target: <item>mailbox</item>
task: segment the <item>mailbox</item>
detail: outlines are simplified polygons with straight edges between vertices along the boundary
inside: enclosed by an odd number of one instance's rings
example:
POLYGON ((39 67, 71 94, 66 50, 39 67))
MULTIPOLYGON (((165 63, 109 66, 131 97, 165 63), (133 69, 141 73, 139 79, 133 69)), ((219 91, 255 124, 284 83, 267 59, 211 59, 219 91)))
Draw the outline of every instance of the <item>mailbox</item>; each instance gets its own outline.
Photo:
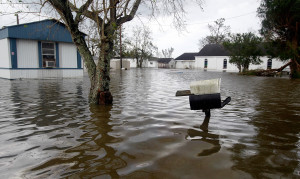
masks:
POLYGON ((210 80, 196 81, 190 84, 191 94, 192 95, 189 95, 190 106, 191 110, 204 110, 202 111, 207 112, 211 109, 221 108, 223 107, 230 102, 231 98, 227 96, 226 100, 222 101, 221 102, 220 89, 221 79, 214 79, 210 80))
POLYGON ((206 116, 210 116, 210 109, 222 108, 231 101, 231 97, 227 97, 224 101, 221 101, 220 89, 221 79, 213 79, 209 80, 197 81, 191 83, 190 86, 190 90, 177 91, 175 96, 189 96, 190 108, 192 110, 202 110, 204 111, 206 116))
POLYGON ((216 94, 212 94, 194 95, 190 95, 189 97, 190 105, 190 109, 193 110, 205 110, 210 109, 221 108, 221 100, 220 93, 214 93, 216 94))

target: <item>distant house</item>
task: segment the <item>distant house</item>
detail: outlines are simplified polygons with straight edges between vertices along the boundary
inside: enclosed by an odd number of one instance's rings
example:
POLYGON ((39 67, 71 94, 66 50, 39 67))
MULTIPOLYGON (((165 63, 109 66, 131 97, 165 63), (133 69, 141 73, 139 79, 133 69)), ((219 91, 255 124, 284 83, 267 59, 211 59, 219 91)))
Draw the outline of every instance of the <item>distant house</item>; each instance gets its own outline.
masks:
MULTIPOLYGON (((195 68, 199 69, 214 70, 219 71, 238 72, 238 69, 235 64, 231 64, 229 61, 230 58, 228 50, 227 52, 222 45, 214 44, 209 44, 205 46, 204 46, 196 56, 195 59, 195 68)), ((270 59, 266 56, 263 56, 260 58, 263 62, 259 65, 252 65, 252 63, 249 67, 250 70, 255 69, 264 69, 279 68, 285 64, 284 62, 274 59, 270 59)), ((288 68, 285 70, 289 70, 288 68)))
POLYGON ((76 47, 73 42, 70 34, 66 27, 61 23, 54 20, 45 20, 41 21, 24 24, 5 27, 0 30, 0 77, 9 79, 26 78, 52 78, 75 77, 79 77, 83 76, 82 60, 80 55, 78 52, 76 47))
POLYGON ((158 58, 152 58, 148 60, 148 64, 147 67, 150 68, 158 68, 158 58))
POLYGON ((159 58, 158 61, 158 68, 174 68, 174 59, 172 58, 159 58))
MULTIPOLYGON (((121 69, 121 64, 120 57, 116 57, 110 60, 110 68, 115 69, 121 69)), ((130 59, 126 58, 122 58, 122 68, 130 69, 131 65, 130 67, 130 59)))
MULTIPOLYGON (((130 68, 137 68, 137 62, 136 58, 122 58, 122 62, 123 66, 129 69, 130 68), (129 62, 129 66, 128 64, 129 62)), ((118 65, 116 65, 116 63, 120 64, 120 59, 119 57, 115 57, 110 60, 110 65, 112 69, 116 69, 115 68, 119 69, 118 65)), ((151 63, 148 62, 151 60, 145 59, 144 59, 142 65, 143 68, 149 67, 147 66, 151 63)))
POLYGON ((195 55, 196 57, 198 53, 194 53, 196 52, 192 53, 184 53, 176 58, 175 59, 175 68, 180 69, 194 69, 195 67, 195 55))
POLYGON ((226 49, 222 46, 217 44, 207 44, 209 45, 205 45, 200 51, 195 58, 195 64, 196 68, 207 69, 212 70, 216 70, 223 71, 221 70, 232 71, 238 71, 237 67, 233 64, 230 64, 229 61, 229 52, 225 50, 226 49))

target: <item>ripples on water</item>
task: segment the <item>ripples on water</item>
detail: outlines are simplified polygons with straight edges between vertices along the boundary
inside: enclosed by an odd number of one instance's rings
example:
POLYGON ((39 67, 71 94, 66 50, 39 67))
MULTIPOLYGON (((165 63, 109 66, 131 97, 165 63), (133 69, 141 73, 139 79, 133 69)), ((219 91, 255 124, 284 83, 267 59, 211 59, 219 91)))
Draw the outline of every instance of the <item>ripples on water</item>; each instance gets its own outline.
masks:
POLYGON ((111 89, 114 96, 114 104, 110 106, 100 106, 88 105, 87 98, 89 85, 87 77, 80 79, 46 80, 17 80, 13 81, 1 80, 0 111, 0 178, 56 178, 70 176, 76 178, 91 178, 99 176, 110 178, 232 178, 290 178, 300 176, 299 156, 300 102, 300 81, 283 78, 270 78, 239 76, 235 74, 197 71, 191 70, 133 69, 126 71, 112 71, 111 76, 112 80, 111 89), (189 82, 196 80, 212 79, 222 77, 221 93, 223 98, 231 96, 232 100, 225 108, 218 110, 213 110, 207 131, 199 129, 205 115, 200 111, 190 111, 188 97, 175 97, 175 91, 189 89, 189 82))

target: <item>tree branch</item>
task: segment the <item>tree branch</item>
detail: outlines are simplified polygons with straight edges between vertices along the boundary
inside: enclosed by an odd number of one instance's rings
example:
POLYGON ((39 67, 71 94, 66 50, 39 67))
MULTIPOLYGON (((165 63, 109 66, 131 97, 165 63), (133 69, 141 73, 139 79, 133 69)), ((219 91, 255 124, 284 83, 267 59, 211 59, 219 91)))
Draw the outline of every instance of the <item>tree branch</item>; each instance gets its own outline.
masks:
POLYGON ((93 1, 94 0, 87 0, 85 4, 84 4, 78 9, 77 14, 75 18, 75 22, 77 22, 77 23, 81 21, 80 16, 81 18, 81 14, 82 16, 84 12, 87 11, 88 7, 90 6, 93 1))
POLYGON ((118 19, 117 20, 116 22, 118 26, 126 22, 131 21, 134 17, 136 13, 141 2, 141 0, 136 0, 129 15, 125 15, 122 17, 118 19))
MULTIPOLYGON (((102 18, 96 15, 97 14, 101 13, 102 11, 103 13, 103 10, 96 13, 93 12, 88 10, 89 5, 94 1, 92 0, 88 0, 91 1, 89 4, 87 4, 88 2, 85 3, 86 6, 84 8, 82 5, 80 9, 79 9, 73 4, 72 3, 68 3, 70 4, 70 8, 78 14, 76 15, 78 15, 80 11, 82 16, 83 15, 96 22, 100 22, 101 25, 103 21, 103 19, 102 18), (81 8, 82 9, 82 13, 81 10, 80 10, 81 8)), ((76 17, 77 19, 77 16, 76 17)))

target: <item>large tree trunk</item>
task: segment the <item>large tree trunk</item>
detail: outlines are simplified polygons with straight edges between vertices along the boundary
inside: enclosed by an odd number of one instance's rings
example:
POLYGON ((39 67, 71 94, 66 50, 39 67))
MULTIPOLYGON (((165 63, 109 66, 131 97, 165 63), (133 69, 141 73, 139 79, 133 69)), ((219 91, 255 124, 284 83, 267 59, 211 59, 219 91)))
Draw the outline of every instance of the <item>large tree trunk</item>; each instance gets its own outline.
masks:
POLYGON ((110 59, 113 47, 113 40, 109 38, 105 37, 101 39, 100 54, 97 66, 94 62, 93 58, 90 51, 87 46, 81 33, 73 33, 72 35, 74 42, 84 59, 86 68, 87 68, 90 81, 91 84, 89 96, 89 102, 95 104, 112 104, 113 98, 109 90, 110 76, 110 59))
POLYGON ((294 59, 292 59, 290 65, 290 77, 293 78, 300 78, 300 66, 296 58, 294 59))
POLYGON ((115 32, 113 30, 109 30, 109 26, 108 28, 103 31, 105 31, 105 35, 101 38, 100 50, 100 54, 98 62, 96 69, 96 72, 93 80, 91 80, 91 86, 89 98, 90 102, 97 104, 103 105, 112 104, 113 100, 112 93, 111 95, 110 88, 110 61, 113 50, 113 43, 112 34, 115 32))
POLYGON ((50 0, 45 2, 49 2, 51 6, 55 9, 62 19, 70 32, 73 40, 83 58, 87 69, 91 84, 89 99, 90 103, 101 104, 112 104, 112 96, 109 90, 110 79, 109 75, 110 69, 110 61, 111 55, 113 48, 113 37, 114 33, 118 26, 133 19, 136 13, 141 2, 141 0, 135 0, 130 10, 127 3, 122 3, 125 10, 125 14, 117 5, 121 1, 110 0, 107 7, 105 1, 99 4, 99 6, 103 5, 102 8, 96 10, 91 7, 92 11, 90 11, 90 6, 95 2, 91 0, 85 1, 80 8, 77 8, 75 4, 70 1, 64 0, 50 0), (84 39, 84 35, 79 29, 79 24, 84 18, 84 16, 92 20, 97 23, 101 30, 101 35, 100 33, 101 40, 100 55, 97 67, 84 39), (126 10, 130 11, 128 15, 126 12, 126 10), (105 18, 101 19, 102 14, 105 18), (120 10, 122 12, 117 15, 120 10))
POLYGON ((294 58, 291 59, 290 70, 291 74, 290 72, 290 77, 293 78, 300 78, 300 64, 299 66, 300 59, 299 52, 298 47, 299 49, 298 43, 299 45, 298 40, 299 40, 298 37, 298 30, 299 32, 298 26, 298 22, 296 22, 295 30, 295 34, 292 40, 292 47, 294 55, 294 58))
POLYGON ((249 70, 249 64, 245 64, 244 63, 242 72, 245 72, 249 70))
POLYGON ((140 68, 144 67, 142 66, 143 62, 143 57, 141 57, 139 63, 139 68, 140 68))

